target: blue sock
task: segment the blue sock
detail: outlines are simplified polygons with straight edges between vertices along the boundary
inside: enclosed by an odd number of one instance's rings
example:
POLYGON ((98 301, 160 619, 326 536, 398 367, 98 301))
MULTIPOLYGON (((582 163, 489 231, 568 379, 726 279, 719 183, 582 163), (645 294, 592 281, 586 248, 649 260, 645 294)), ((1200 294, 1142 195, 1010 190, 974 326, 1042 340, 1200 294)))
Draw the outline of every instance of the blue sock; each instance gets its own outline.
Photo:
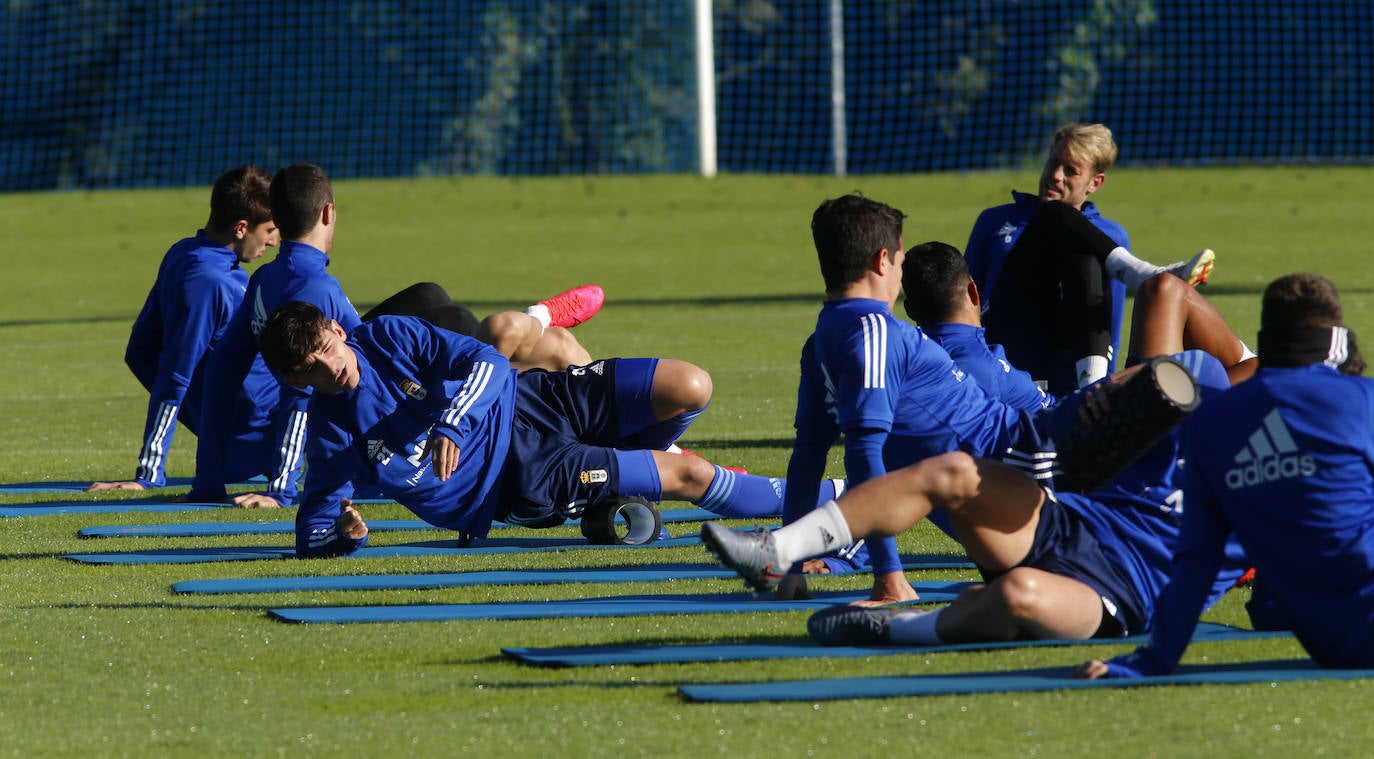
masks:
POLYGON ((743 518, 780 516, 782 512, 784 479, 741 474, 714 465, 715 475, 706 492, 696 503, 700 507, 725 517, 743 518))

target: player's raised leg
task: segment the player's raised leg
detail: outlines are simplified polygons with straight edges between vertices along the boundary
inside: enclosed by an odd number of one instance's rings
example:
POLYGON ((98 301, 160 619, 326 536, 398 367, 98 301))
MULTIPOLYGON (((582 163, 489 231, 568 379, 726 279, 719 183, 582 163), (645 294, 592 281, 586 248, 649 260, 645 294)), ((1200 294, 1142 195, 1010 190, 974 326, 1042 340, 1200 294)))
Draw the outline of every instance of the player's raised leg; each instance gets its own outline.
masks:
POLYGON ((757 589, 770 589, 791 564, 850 544, 857 538, 871 539, 897 535, 917 523, 938 508, 947 512, 961 543, 974 561, 989 570, 1008 569, 1023 559, 1032 544, 1043 493, 1027 475, 997 462, 977 460, 963 453, 948 453, 897 470, 846 491, 837 501, 827 504, 776 531, 736 532, 710 521, 703 526, 702 537, 709 550, 757 589))
POLYGON ((1155 276, 1143 283, 1137 292, 1131 327, 1130 354, 1137 359, 1163 355, 1172 355, 1188 349, 1200 349, 1217 358, 1225 368, 1233 385, 1249 377, 1258 366, 1258 358, 1235 334, 1214 305, 1195 289, 1174 276, 1155 276))

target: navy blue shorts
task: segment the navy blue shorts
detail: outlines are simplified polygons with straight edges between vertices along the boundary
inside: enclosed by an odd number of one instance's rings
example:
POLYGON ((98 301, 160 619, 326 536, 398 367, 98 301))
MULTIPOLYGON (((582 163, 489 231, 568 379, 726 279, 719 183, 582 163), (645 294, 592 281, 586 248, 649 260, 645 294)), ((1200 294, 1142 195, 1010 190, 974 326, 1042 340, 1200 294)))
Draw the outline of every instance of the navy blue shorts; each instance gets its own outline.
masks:
POLYGON ((497 519, 532 526, 553 526, 578 515, 585 506, 624 495, 643 495, 657 501, 661 490, 651 451, 636 449, 636 436, 658 423, 651 404, 652 382, 658 359, 604 359, 563 372, 526 371, 518 375, 512 440, 504 474, 503 496, 497 519))
MULTIPOLYGON (((1143 607, 1130 577, 1105 555, 1097 539, 1078 516, 1047 493, 1040 515, 1032 547, 1020 564, 1074 579, 1094 589, 1101 598, 1105 614, 1103 623, 1093 637, 1098 638, 1124 637, 1142 632, 1147 621, 1143 607)), ((991 581, 1004 572, 983 572, 985 580, 991 581)))

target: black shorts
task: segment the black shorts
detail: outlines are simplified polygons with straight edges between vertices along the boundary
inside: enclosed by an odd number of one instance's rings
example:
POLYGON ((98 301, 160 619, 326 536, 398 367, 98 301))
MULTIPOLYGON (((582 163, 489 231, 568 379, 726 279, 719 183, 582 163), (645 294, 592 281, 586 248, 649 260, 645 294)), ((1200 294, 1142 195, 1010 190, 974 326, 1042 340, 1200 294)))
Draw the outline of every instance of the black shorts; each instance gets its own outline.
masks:
MULTIPOLYGON (((1032 546, 1027 555, 1017 566, 1031 567, 1076 580, 1092 588, 1101 598, 1105 615, 1102 623, 1093 638, 1124 637, 1142 632, 1147 622, 1144 609, 1130 576, 1105 555, 1097 539, 1075 513, 1047 494, 1040 516, 1032 546)), ((989 582, 1005 572, 985 572, 984 579, 989 582)))

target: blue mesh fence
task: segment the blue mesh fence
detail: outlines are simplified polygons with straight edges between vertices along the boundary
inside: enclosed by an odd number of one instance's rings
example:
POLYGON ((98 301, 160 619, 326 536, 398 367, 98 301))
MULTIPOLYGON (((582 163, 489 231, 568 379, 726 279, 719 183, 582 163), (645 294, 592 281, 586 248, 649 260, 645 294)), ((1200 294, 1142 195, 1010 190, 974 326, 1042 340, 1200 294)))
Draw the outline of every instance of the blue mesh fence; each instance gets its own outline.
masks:
MULTIPOLYGON (((692 0, 306 0, 286 4, 251 0, 15 0, 0 7, 0 190, 205 184, 227 167, 250 161, 271 168, 293 161, 316 161, 337 177, 485 174, 525 175, 696 171, 698 165, 692 0)), ((1222 3, 1185 0, 846 0, 837 19, 828 0, 715 0, 713 14, 720 170, 730 172, 905 172, 997 168, 1033 164, 1054 126, 1078 119, 1110 124, 1122 145, 1122 164, 1369 162, 1374 156, 1374 4, 1363 0, 1222 3), (835 74, 844 80, 842 118, 835 113, 835 74)))

